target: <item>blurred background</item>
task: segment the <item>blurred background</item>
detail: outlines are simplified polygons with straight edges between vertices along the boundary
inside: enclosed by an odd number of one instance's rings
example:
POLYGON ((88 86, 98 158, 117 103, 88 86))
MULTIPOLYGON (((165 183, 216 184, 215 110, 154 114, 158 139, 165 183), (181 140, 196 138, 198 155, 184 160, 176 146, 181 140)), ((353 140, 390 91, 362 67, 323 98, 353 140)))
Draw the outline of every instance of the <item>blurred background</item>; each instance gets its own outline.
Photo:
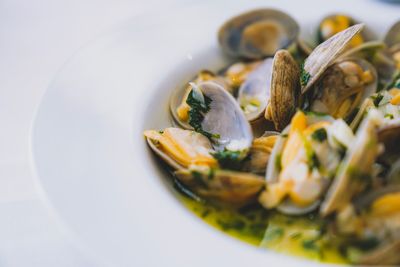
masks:
POLYGON ((69 242, 64 233, 60 230, 42 202, 30 172, 29 161, 29 132, 35 110, 39 104, 42 96, 53 77, 62 66, 65 61, 73 55, 75 51, 103 32, 109 31, 123 22, 137 15, 153 9, 169 8, 180 1, 176 0, 161 1, 117 0, 0 0, 0 119, 2 126, 0 133, 0 266, 55 266, 59 267, 70 266, 98 266, 69 242))

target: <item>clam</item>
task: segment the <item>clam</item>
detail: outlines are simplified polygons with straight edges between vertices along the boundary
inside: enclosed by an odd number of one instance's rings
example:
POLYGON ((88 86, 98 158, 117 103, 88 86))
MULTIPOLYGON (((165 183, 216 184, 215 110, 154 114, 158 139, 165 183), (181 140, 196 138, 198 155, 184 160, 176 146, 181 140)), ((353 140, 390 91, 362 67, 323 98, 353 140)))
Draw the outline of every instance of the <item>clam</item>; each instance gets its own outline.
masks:
POLYGON ((355 195, 363 190, 370 183, 373 170, 373 165, 375 162, 380 151, 380 147, 378 141, 377 130, 380 126, 383 118, 377 111, 371 111, 361 124, 356 134, 356 137, 353 143, 346 152, 345 156, 338 169, 334 179, 328 190, 325 198, 321 205, 320 212, 321 216, 326 216, 345 207, 355 195))
MULTIPOLYGON (((347 15, 343 14, 333 14, 326 17, 320 22, 318 30, 318 38, 319 44, 327 40, 336 34, 356 24, 355 20, 351 17, 347 15)), ((354 37, 349 44, 350 47, 354 47, 358 46, 364 42, 366 38, 361 33, 354 36, 354 37)))
POLYGON ((299 70, 298 66, 288 51, 284 50, 279 50, 275 55, 273 59, 269 58, 265 59, 262 64, 249 75, 247 79, 239 89, 238 97, 238 101, 246 117, 250 121, 255 121, 264 115, 267 120, 273 122, 277 130, 282 130, 288 123, 295 110, 298 105, 299 93, 299 70))
POLYGON ((305 61, 303 67, 301 78, 302 84, 302 94, 309 90, 325 71, 340 55, 347 46, 354 36, 360 32, 364 28, 364 24, 357 24, 334 35, 324 42, 317 46, 305 61))
POLYGON ((191 108, 191 126, 198 132, 177 128, 168 128, 163 131, 157 131, 151 130, 144 133, 151 149, 175 171, 179 180, 200 196, 214 198, 228 202, 237 203, 254 197, 264 183, 263 179, 257 179, 257 175, 219 170, 212 174, 212 179, 205 180, 199 188, 199 178, 205 171, 209 173, 221 167, 220 157, 234 155, 235 159, 240 161, 246 157, 251 147, 253 138, 250 125, 236 101, 225 89, 215 82, 201 82, 197 84, 191 84, 192 88, 188 96, 188 103, 191 108), (244 190, 241 196, 240 190, 244 190))
POLYGON ((274 55, 279 49, 285 48, 292 44, 296 40, 299 33, 299 27, 296 21, 287 14, 281 11, 273 9, 257 9, 234 17, 223 24, 218 33, 218 40, 221 47, 224 52, 232 56, 250 59, 260 59, 265 57, 274 55))
POLYGON ((383 125, 390 124, 397 124, 400 119, 400 88, 393 88, 387 91, 383 90, 381 91, 364 100, 364 101, 360 107, 358 112, 354 118, 351 123, 351 128, 356 129, 361 121, 370 110, 377 110, 384 117, 383 121, 383 125))
MULTIPOLYGON (((178 88, 174 90, 170 98, 169 105, 170 112, 172 116, 174 122, 180 127, 187 129, 194 129, 188 124, 189 119, 189 115, 188 113, 190 109, 189 105, 186 103, 188 95, 192 89, 192 86, 189 82, 185 88, 178 88)), ((201 82, 208 81, 213 81, 221 85, 225 89, 231 93, 232 87, 228 83, 223 77, 219 76, 212 72, 207 70, 201 70, 198 74, 192 81, 192 83, 197 84, 201 82)))
POLYGON ((260 118, 265 111, 268 103, 268 100, 271 96, 271 81, 273 70, 273 58, 267 58, 255 69, 250 73, 244 83, 240 87, 238 92, 238 96, 237 100, 243 111, 248 121, 254 121, 260 118))
POLYGON ((380 162, 384 162, 390 166, 400 158, 400 147, 398 143, 400 139, 400 119, 396 119, 389 122, 379 128, 377 133, 379 142, 384 145, 384 152, 380 158, 380 162))
POLYGON ((371 264, 387 265, 390 264, 400 264, 400 257, 398 252, 400 248, 400 185, 389 185, 385 187, 373 190, 369 193, 364 194, 357 197, 354 202, 346 206, 338 215, 335 222, 337 231, 341 234, 351 236, 360 240, 375 240, 376 245, 363 253, 358 257, 352 260, 356 263, 372 265, 371 264))
POLYGON ((218 137, 213 138, 213 145, 215 150, 220 151, 224 150, 237 151, 247 151, 251 146, 253 138, 251 127, 236 100, 222 87, 218 84, 213 82, 203 82, 194 87, 192 91, 194 98, 198 98, 199 100, 208 98, 211 102, 209 105, 209 111, 205 112, 204 117, 199 126, 203 132, 211 133, 213 135, 218 137))
POLYGON ((387 48, 386 44, 384 42, 380 41, 369 41, 356 46, 349 49, 343 53, 340 57, 341 58, 361 58, 365 59, 370 62, 374 61, 377 54, 378 53, 387 48))
POLYGON ((211 153, 214 152, 212 144, 208 138, 201 134, 190 130, 186 130, 178 128, 174 128, 170 127, 162 131, 148 130, 144 132, 144 134, 150 147, 155 153, 159 157, 175 170, 184 169, 192 165, 202 165, 214 167, 217 166, 217 161, 212 157, 211 153))
POLYGON ((249 153, 248 159, 244 163, 244 167, 240 170, 244 171, 259 174, 265 174, 266 167, 268 163, 273 148, 279 136, 279 132, 267 131, 260 137, 254 139, 249 153))
POLYGON ((238 205, 254 200, 264 185, 264 181, 262 177, 249 173, 224 170, 216 169, 216 170, 204 168, 196 168, 175 171, 175 176, 184 184, 199 195, 208 199, 214 199, 228 203, 238 205))
POLYGON ((292 120, 290 125, 282 132, 275 145, 269 160, 266 172, 266 190, 260 195, 259 200, 262 205, 267 209, 276 208, 282 213, 294 215, 304 214, 313 211, 318 207, 320 200, 336 170, 337 166, 340 161, 340 147, 351 142, 352 132, 342 120, 334 121, 331 117, 314 114, 308 114, 298 111, 292 120), (342 144, 337 143, 340 139, 342 144))
POLYGON ((224 72, 224 76, 226 80, 230 85, 231 88, 236 89, 240 87, 246 80, 251 73, 260 65, 262 61, 258 61, 246 62, 239 62, 235 63, 228 67, 226 71, 224 72))
POLYGON ((389 30, 386 35, 384 39, 384 41, 387 45, 390 48, 394 47, 400 44, 400 21, 397 21, 389 30))
POLYGON ((358 58, 351 59, 344 59, 335 63, 329 67, 315 84, 315 88, 312 92, 310 110, 312 111, 329 114, 335 118, 346 118, 353 113, 362 102, 376 92, 378 85, 378 80, 375 68, 366 60, 358 58))
MULTIPOLYGON (((374 61, 374 66, 375 64, 383 84, 388 84, 392 83, 397 78, 395 77, 400 75, 400 20, 391 27, 384 38, 384 42, 387 48, 381 53, 378 53, 374 61)), ((385 89, 390 89, 387 85, 385 89)))

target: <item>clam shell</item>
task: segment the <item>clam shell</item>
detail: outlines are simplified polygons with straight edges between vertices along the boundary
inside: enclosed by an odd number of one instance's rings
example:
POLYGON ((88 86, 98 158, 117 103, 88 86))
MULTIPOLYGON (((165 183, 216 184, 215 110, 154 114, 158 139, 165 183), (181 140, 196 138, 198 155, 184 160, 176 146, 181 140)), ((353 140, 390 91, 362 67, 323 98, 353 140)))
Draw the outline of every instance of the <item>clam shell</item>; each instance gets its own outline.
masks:
POLYGON ((386 35, 384 39, 384 41, 387 45, 390 48, 400 43, 400 21, 397 21, 389 30, 386 35))
POLYGON ((392 120, 392 121, 386 125, 380 127, 377 133, 379 142, 383 144, 385 149, 383 155, 380 157, 381 161, 385 162, 390 165, 394 163, 398 159, 400 158, 400 148, 399 144, 400 136, 400 119, 392 120))
MULTIPOLYGON (((279 172, 276 162, 281 154, 287 139, 286 135, 290 132, 290 125, 288 125, 283 131, 275 144, 270 157, 266 170, 266 175, 265 177, 267 185, 272 184, 278 182, 279 172)), ((289 198, 284 201, 277 208, 277 210, 285 214, 292 215, 299 215, 306 214, 314 210, 319 206, 320 202, 319 200, 306 207, 300 207, 294 204, 289 198)), ((312 124, 321 121, 333 121, 333 117, 327 116, 308 114, 307 117, 307 124, 312 124)), ((262 196, 260 196, 260 201, 262 201, 262 196)))
POLYGON ((350 49, 344 52, 340 57, 340 59, 351 57, 354 58, 359 58, 370 59, 378 52, 387 48, 386 44, 384 42, 380 41, 370 41, 362 44, 356 47, 350 49))
POLYGON ((214 141, 214 148, 217 150, 222 150, 226 149, 231 150, 243 150, 250 149, 253 138, 251 127, 235 98, 231 95, 220 85, 214 82, 204 82, 197 84, 202 93, 211 99, 210 110, 204 115, 204 119, 201 124, 204 131, 214 134, 218 134, 219 138, 214 141), (234 143, 238 143, 239 147, 236 149, 231 147, 235 145, 234 143))
POLYGON ((310 75, 310 77, 306 84, 302 84, 301 92, 304 93, 309 90, 325 71, 340 55, 346 47, 352 38, 364 28, 364 24, 357 24, 335 35, 319 45, 314 50, 306 60, 304 64, 304 71, 310 75))
MULTIPOLYGON (((346 85, 344 81, 340 81, 339 77, 336 79, 332 79, 332 77, 327 77, 338 72, 333 71, 336 66, 344 62, 353 62, 360 66, 364 71, 370 71, 373 78, 373 82, 365 86, 361 96, 357 102, 358 103, 353 102, 348 113, 344 117, 346 120, 364 101, 377 91, 378 87, 378 75, 374 66, 367 61, 361 58, 344 58, 330 66, 325 73, 319 80, 316 84, 314 91, 315 96, 313 97, 313 101, 318 99, 321 103, 326 104, 331 104, 327 106, 333 106, 337 107, 341 103, 337 104, 331 103, 351 92, 350 88, 346 85), (324 97, 329 97, 329 99, 320 99, 324 97), (323 83, 327 80, 327 84, 323 83), (322 87, 325 85, 327 87, 322 87)), ((318 110, 311 102, 311 110, 316 112, 329 113, 327 110, 318 110)), ((342 72, 339 72, 341 76, 342 72)))
POLYGON ((146 140, 149 146, 154 153, 158 156, 174 170, 181 170, 185 168, 179 164, 160 149, 154 142, 154 141, 149 138, 146 138, 146 140))
POLYGON ((273 121, 276 129, 281 130, 287 126, 298 105, 300 82, 299 83, 300 72, 299 67, 289 52, 285 50, 280 50, 274 55, 271 85, 271 96, 270 100, 271 110, 271 115, 266 111, 265 115, 266 119, 273 121))
POLYGON ((248 121, 252 122, 260 118, 264 112, 267 105, 267 102, 271 95, 271 81, 273 70, 272 71, 273 62, 273 58, 268 58, 263 61, 263 63, 250 73, 246 80, 239 89, 237 101, 245 111, 245 115, 248 121), (260 104, 257 107, 253 106, 254 110, 247 112, 245 107, 242 106, 250 100, 256 100, 260 104))
POLYGON ((370 251, 359 258, 356 263, 362 265, 386 266, 392 265, 394 266, 400 264, 400 240, 396 240, 392 241, 388 241, 381 245, 377 248, 372 251, 370 251))
POLYGON ((367 181, 361 179, 357 179, 356 175, 363 174, 367 174, 372 172, 372 167, 379 152, 378 139, 376 131, 378 128, 382 120, 381 116, 375 112, 370 112, 361 124, 357 132, 355 141, 352 147, 348 148, 345 157, 340 165, 336 175, 330 187, 329 188, 325 198, 321 205, 320 212, 321 216, 327 216, 333 212, 341 209, 349 203, 353 196, 362 190, 366 186, 367 181))
POLYGON ((299 27, 296 21, 287 14, 281 11, 273 9, 257 9, 234 17, 221 26, 218 35, 219 42, 224 52, 232 56, 253 59, 263 58, 267 56, 272 56, 279 49, 287 47, 296 40, 299 32, 299 27), (274 35, 278 35, 278 41, 276 42, 269 39, 274 35), (273 34, 268 34, 268 30, 274 30, 273 34))
POLYGON ((248 173, 238 172, 223 170, 214 170, 211 174, 210 171, 195 170, 196 174, 195 178, 192 170, 180 170, 175 173, 176 177, 191 190, 198 195, 208 199, 214 199, 228 203, 237 205, 241 205, 249 202, 255 200, 257 195, 265 184, 264 179, 260 176, 248 173))
MULTIPOLYGON (((174 90, 171 95, 169 101, 169 109, 172 116, 172 123, 176 126, 178 126, 184 129, 193 130, 193 127, 190 126, 188 122, 180 120, 180 119, 177 113, 177 109, 181 104, 183 99, 187 100, 186 99, 192 88, 189 83, 185 88, 179 87, 174 90)), ((230 92, 232 88, 228 84, 223 77, 218 76, 212 72, 207 70, 203 70, 198 73, 197 77, 193 79, 193 83, 198 83, 204 81, 203 75, 204 76, 214 77, 210 79, 213 81, 219 84, 226 90, 230 92)))

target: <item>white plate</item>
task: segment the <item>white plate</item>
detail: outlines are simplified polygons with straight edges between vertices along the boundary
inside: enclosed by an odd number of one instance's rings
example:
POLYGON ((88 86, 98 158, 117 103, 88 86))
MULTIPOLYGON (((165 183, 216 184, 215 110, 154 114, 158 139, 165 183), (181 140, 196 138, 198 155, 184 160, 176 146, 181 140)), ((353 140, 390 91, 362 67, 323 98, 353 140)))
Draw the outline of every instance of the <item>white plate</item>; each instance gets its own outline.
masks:
POLYGON ((398 17, 400 7, 366 0, 316 1, 281 1, 268 2, 249 1, 232 4, 203 1, 201 5, 192 4, 188 7, 177 7, 137 18, 118 29, 97 39, 76 54, 57 75, 48 90, 38 111, 32 131, 32 164, 52 209, 66 230, 79 246, 96 257, 99 262, 119 266, 267 266, 310 266, 315 264, 302 259, 292 258, 254 247, 233 239, 211 228, 184 208, 175 197, 165 181, 167 176, 157 165, 145 144, 142 134, 143 129, 161 128, 170 124, 166 101, 172 89, 180 85, 199 70, 205 68, 217 69, 225 64, 217 46, 216 30, 223 21, 233 15, 258 6, 273 6, 288 11, 300 22, 304 34, 310 36, 321 17, 335 11, 343 11, 354 15, 359 19, 368 23, 376 32, 383 33, 398 17))

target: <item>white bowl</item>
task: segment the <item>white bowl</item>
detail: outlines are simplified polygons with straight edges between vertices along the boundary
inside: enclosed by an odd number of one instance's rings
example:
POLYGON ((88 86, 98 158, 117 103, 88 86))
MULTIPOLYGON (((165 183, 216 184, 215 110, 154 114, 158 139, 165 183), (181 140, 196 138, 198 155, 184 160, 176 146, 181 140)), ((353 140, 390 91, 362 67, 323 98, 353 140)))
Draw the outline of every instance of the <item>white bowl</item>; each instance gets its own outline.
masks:
POLYGON ((288 12, 298 20, 302 27, 303 35, 310 37, 321 18, 328 13, 342 11, 352 14, 361 21, 365 21, 372 29, 381 34, 398 18, 400 8, 366 0, 314 1, 309 0, 299 1, 282 0, 273 2, 251 1, 228 3, 205 1, 185 7, 175 7, 139 17, 90 43, 65 64, 48 89, 38 110, 32 131, 32 165, 38 177, 45 198, 50 208, 74 242, 100 262, 118 266, 267 266, 305 266, 320 265, 306 260, 284 256, 264 249, 258 249, 233 239, 211 228, 184 208, 173 194, 168 182, 168 177, 158 165, 145 143, 142 134, 143 129, 160 129, 170 124, 167 103, 170 92, 182 84, 203 68, 217 69, 225 65, 226 60, 219 51, 216 39, 217 28, 229 17, 255 7, 277 7, 288 12))

